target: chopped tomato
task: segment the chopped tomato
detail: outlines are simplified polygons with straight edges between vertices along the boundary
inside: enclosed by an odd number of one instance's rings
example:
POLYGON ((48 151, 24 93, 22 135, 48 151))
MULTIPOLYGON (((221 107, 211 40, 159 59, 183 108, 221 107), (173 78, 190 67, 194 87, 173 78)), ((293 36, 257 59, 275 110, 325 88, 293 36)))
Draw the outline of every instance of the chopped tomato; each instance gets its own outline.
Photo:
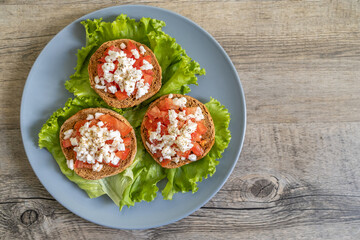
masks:
POLYGON ((92 165, 78 160, 76 160, 75 163, 74 168, 85 168, 92 169, 92 165))
POLYGON ((133 56, 133 55, 131 51, 127 49, 124 49, 123 51, 129 59, 130 58, 133 56))
POLYGON ((130 51, 134 49, 138 50, 137 49, 136 46, 130 41, 129 41, 126 49, 130 51))
POLYGON ((76 133, 76 135, 80 136, 80 134, 79 129, 88 121, 86 120, 81 120, 75 123, 77 124, 74 125, 74 129, 76 133))
POLYGON ((112 167, 119 167, 120 166, 120 162, 119 160, 118 164, 115 165, 110 162, 107 164, 110 165, 112 167))
POLYGON ((146 129, 153 131, 156 129, 156 124, 153 120, 147 119, 146 121, 145 119, 144 125, 146 129))
POLYGON ((125 148, 125 150, 123 151, 119 151, 114 154, 122 160, 125 160, 129 154, 130 150, 130 148, 125 148))
POLYGON ((154 74, 153 70, 142 70, 143 74, 153 75, 154 74))
POLYGON ((123 100, 128 98, 129 97, 125 91, 123 91, 123 92, 119 90, 119 91, 116 92, 115 95, 118 100, 123 100))
POLYGON ((166 125, 166 126, 170 124, 168 112, 166 111, 160 111, 160 113, 158 117, 162 123, 166 125))
POLYGON ((108 114, 104 114, 99 117, 100 120, 105 123, 106 127, 110 130, 117 130, 120 132, 121 136, 125 136, 131 132, 131 128, 121 121, 115 118, 108 114))
POLYGON ((203 134, 207 132, 207 128, 204 124, 203 121, 199 121, 201 122, 197 122, 197 129, 196 131, 200 134, 202 135, 203 134))
POLYGON ((73 146, 72 145, 70 139, 65 139, 67 140, 63 140, 62 143, 63 147, 66 148, 73 146))
POLYGON ((129 137, 125 138, 123 138, 123 140, 125 147, 127 147, 131 145, 131 138, 129 137))
POLYGON ((121 51, 118 47, 112 46, 111 46, 106 50, 105 55, 109 55, 108 51, 109 53, 110 49, 111 51, 120 52, 121 51))
POLYGON ((119 120, 115 119, 117 120, 116 129, 120 131, 122 137, 123 137, 129 134, 131 131, 132 130, 131 127, 130 127, 124 123, 119 120))
POLYGON ((162 168, 163 167, 169 164, 167 163, 170 163, 170 159, 163 159, 161 163, 162 168))
POLYGON ((158 105, 158 108, 161 110, 166 111, 172 109, 177 109, 178 107, 178 106, 174 104, 172 99, 168 98, 164 98, 166 99, 161 100, 158 105))
POLYGON ((140 59, 137 59, 133 65, 134 68, 141 69, 139 68, 143 65, 142 61, 142 58, 138 58, 140 59))
POLYGON ((144 83, 148 83, 150 86, 153 80, 153 76, 151 75, 145 74, 143 75, 144 79, 144 83))
POLYGON ((148 116, 150 120, 152 120, 158 117, 159 117, 160 113, 160 109, 156 106, 154 106, 154 107, 150 109, 147 113, 148 116))
POLYGON ((113 143, 113 140, 106 140, 105 143, 110 145, 111 144, 113 143))
POLYGON ((90 128, 95 125, 99 122, 97 119, 92 119, 90 122, 89 128, 90 126, 90 128))
POLYGON ((183 157, 188 158, 189 154, 190 156, 191 150, 189 150, 185 152, 177 152, 177 154, 179 157, 183 157))
POLYGON ((191 150, 196 156, 202 156, 204 154, 204 150, 196 141, 195 143, 194 141, 193 146, 191 150))
POLYGON ((110 73, 113 73, 113 75, 118 68, 118 66, 119 62, 117 60, 114 62, 115 66, 113 71, 110 71, 110 73))
POLYGON ((111 86, 115 86, 117 89, 117 84, 114 82, 106 82, 105 80, 105 85, 108 90, 111 86))
MULTIPOLYGON (((145 60, 151 64, 152 60, 151 56, 149 55, 145 56, 142 58, 142 61, 145 60)), ((143 62, 142 63, 143 65, 143 62)))
POLYGON ((195 132, 191 134, 191 138, 193 141, 200 142, 201 140, 201 134, 197 133, 199 132, 195 132))
POLYGON ((185 122, 186 121, 180 120, 178 123, 178 128, 180 129, 184 126, 185 122))
POLYGON ((196 110, 196 107, 189 107, 185 108, 185 110, 187 115, 191 114, 195 114, 196 110))
POLYGON ((103 64, 103 63, 99 64, 97 66, 97 71, 99 78, 103 77, 104 76, 104 72, 102 68, 103 64))

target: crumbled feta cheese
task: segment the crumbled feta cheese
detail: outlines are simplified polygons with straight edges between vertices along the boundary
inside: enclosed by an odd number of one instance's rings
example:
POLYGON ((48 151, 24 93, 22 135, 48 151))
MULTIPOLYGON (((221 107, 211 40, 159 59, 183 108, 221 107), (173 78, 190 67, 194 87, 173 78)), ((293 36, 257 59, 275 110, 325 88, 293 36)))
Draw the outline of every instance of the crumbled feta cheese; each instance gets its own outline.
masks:
POLYGON ((200 120, 204 119, 204 116, 200 107, 197 107, 194 115, 195 116, 195 120, 198 121, 202 121, 200 120))
POLYGON ((73 132, 73 129, 70 129, 64 132, 64 137, 65 141, 67 139, 69 139, 73 132))
POLYGON ((132 49, 131 51, 135 58, 135 59, 139 59, 140 55, 138 51, 136 49, 132 49))
POLYGON ((97 85, 96 83, 95 88, 98 89, 105 89, 106 87, 107 86, 97 85))
POLYGON ((107 72, 113 71, 115 68, 115 64, 112 62, 107 62, 102 65, 102 70, 103 68, 104 73, 107 72))
POLYGON ((73 146, 77 146, 78 144, 78 142, 76 138, 70 138, 71 145, 73 146))
POLYGON ((149 61, 143 60, 143 65, 139 68, 142 70, 149 70, 153 69, 153 65, 148 62, 149 61))
POLYGON ((67 165, 69 169, 74 170, 74 163, 73 159, 69 159, 71 160, 67 160, 67 165))
POLYGON ((144 55, 146 51, 146 49, 141 45, 139 48, 141 54, 144 55))
POLYGON ((136 99, 140 98, 141 97, 147 93, 150 87, 151 86, 147 83, 145 84, 143 79, 142 79, 138 82, 137 83, 137 88, 138 90, 136 94, 136 99))
POLYGON ((89 113, 86 119, 86 120, 90 120, 94 119, 94 115, 90 114, 89 113))
POLYGON ((163 156, 164 159, 172 159, 170 158, 176 154, 176 151, 170 146, 165 146, 162 150, 161 152, 163 156))
POLYGON ((92 167, 93 171, 100 172, 103 167, 103 165, 98 163, 97 161, 96 164, 92 165, 92 167))
POLYGON ((123 43, 121 43, 120 46, 121 49, 125 49, 126 47, 127 46, 123 43))
POLYGON ((197 156, 194 154, 190 154, 188 158, 190 161, 196 161, 197 160, 197 156))
POLYGON ((98 76, 95 76, 94 80, 96 84, 100 83, 100 80, 98 76))
POLYGON ((115 94, 117 92, 117 88, 115 86, 112 86, 108 87, 109 92, 113 94, 115 94))
POLYGON ((168 98, 172 99, 173 98, 173 94, 169 94, 168 98))
POLYGON ((180 97, 182 98, 174 98, 173 101, 174 104, 182 108, 185 108, 186 106, 187 101, 185 97, 180 97))
POLYGON ((100 121, 96 124, 100 127, 104 126, 104 123, 101 121, 100 121))
POLYGON ((95 118, 98 119, 99 119, 100 116, 105 115, 102 113, 95 113, 95 118))

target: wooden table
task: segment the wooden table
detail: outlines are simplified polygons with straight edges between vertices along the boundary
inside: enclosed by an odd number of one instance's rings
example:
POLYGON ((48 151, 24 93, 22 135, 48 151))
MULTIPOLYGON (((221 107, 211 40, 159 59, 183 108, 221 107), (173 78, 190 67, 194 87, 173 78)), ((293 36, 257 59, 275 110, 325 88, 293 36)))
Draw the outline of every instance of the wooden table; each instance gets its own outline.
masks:
POLYGON ((223 0, 205 1, 137 1, 136 4, 146 4, 169 9, 193 20, 215 37, 228 53, 237 69, 244 88, 247 104, 247 125, 246 138, 241 156, 232 175, 216 196, 203 207, 188 217, 170 225, 148 230, 130 231, 110 229, 93 224, 74 215, 53 199, 40 183, 30 166, 22 145, 19 124, 20 104, 23 87, 31 67, 39 53, 55 34, 71 22, 85 14, 106 7, 116 5, 119 1, 85 1, 75 0, 60 3, 51 0, 31 1, 2 0, 0 7, 0 140, 1 144, 0 153, 0 239, 62 239, 150 238, 157 239, 233 239, 360 239, 360 1, 280 1, 276 0, 260 1, 227 1, 223 0))

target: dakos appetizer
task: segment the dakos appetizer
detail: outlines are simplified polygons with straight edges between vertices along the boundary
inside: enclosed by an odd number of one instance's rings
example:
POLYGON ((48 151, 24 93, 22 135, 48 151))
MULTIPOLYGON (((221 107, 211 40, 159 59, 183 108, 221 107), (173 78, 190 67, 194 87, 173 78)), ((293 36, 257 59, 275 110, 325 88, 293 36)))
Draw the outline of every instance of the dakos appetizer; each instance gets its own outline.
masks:
POLYGON ((149 98, 159 91, 161 87, 161 68, 154 54, 147 46, 129 39, 121 39, 110 41, 103 43, 91 57, 88 68, 89 75, 89 79, 91 86, 104 101, 110 106, 118 108, 125 108, 137 105, 149 98))
POLYGON ((111 110, 103 108, 89 108, 80 111, 65 121, 60 130, 60 141, 62 150, 67 160, 68 167, 81 177, 87 179, 92 180, 104 178, 121 172, 131 165, 134 159, 137 149, 135 132, 127 120, 119 114, 111 110))
POLYGON ((204 157, 209 152, 215 141, 215 128, 210 114, 205 105, 192 97, 178 94, 170 94, 161 97, 150 105, 144 118, 141 127, 141 134, 142 140, 147 150, 157 163, 158 162, 163 168, 176 168, 200 159, 204 157))

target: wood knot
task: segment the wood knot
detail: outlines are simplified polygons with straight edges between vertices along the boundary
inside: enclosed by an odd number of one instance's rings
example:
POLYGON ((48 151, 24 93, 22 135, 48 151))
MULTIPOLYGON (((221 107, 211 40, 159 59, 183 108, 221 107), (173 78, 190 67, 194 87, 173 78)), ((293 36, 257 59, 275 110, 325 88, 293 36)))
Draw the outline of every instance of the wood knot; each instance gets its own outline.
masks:
POLYGON ((20 218, 22 223, 27 226, 29 226, 36 222, 38 220, 39 214, 38 215, 37 211, 30 209, 31 210, 26 210, 26 211, 22 213, 21 218, 20 218))
POLYGON ((243 181, 241 188, 241 196, 243 200, 252 201, 263 202, 267 202, 273 200, 278 197, 279 182, 277 178, 273 176, 269 175, 249 175, 242 179, 243 181))

